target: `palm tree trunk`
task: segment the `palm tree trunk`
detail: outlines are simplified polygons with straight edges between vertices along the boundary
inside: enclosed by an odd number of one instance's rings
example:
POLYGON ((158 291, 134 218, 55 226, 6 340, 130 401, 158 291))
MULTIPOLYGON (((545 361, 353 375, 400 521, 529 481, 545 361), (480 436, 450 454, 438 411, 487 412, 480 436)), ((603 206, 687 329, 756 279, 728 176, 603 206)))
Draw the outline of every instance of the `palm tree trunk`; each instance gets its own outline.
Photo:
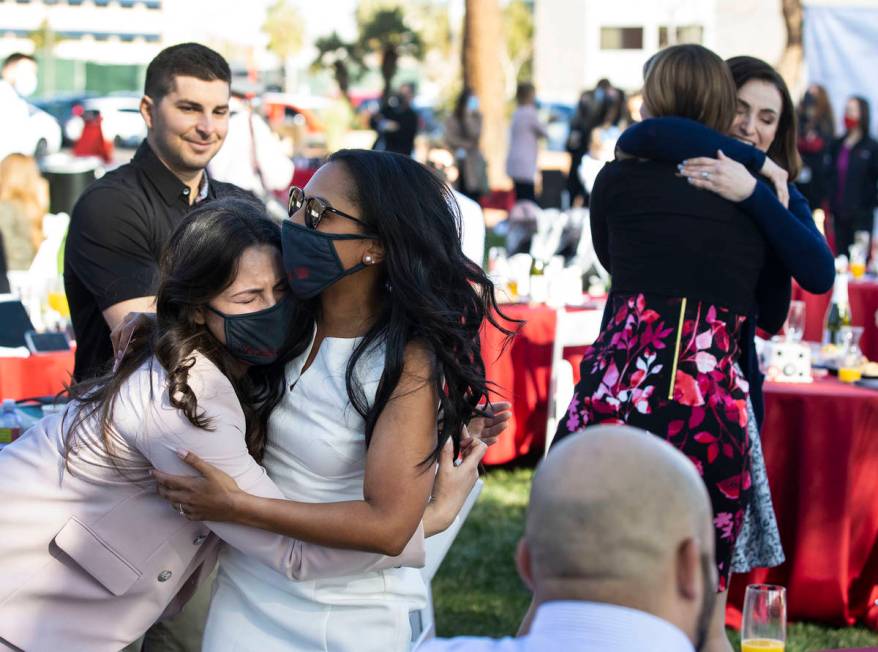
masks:
POLYGON ((794 97, 798 95, 801 90, 800 86, 802 82, 802 67, 804 54, 803 47, 803 11, 802 0, 782 0, 782 10, 787 36, 787 40, 785 48, 776 67, 779 72, 786 82, 794 97))
POLYGON ((503 72, 505 42, 502 31, 502 14, 498 0, 466 0, 466 8, 464 28, 463 67, 464 84, 472 88, 479 99, 483 120, 481 147, 487 161, 489 181, 492 188, 509 186, 505 172, 505 162, 507 143, 506 99, 504 95, 505 83, 503 72))

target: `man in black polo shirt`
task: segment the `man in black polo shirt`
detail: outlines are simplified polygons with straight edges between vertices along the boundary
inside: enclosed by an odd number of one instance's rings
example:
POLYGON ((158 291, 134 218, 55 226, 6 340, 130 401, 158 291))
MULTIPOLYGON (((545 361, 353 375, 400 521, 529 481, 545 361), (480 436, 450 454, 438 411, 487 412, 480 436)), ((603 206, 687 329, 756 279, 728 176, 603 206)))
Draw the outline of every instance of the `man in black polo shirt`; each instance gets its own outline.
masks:
POLYGON ((182 219, 198 202, 243 191, 232 185, 208 180, 205 169, 220 147, 227 133, 231 72, 223 56, 200 44, 186 43, 166 48, 148 65, 140 110, 147 127, 147 134, 130 163, 117 168, 88 187, 74 207, 65 249, 64 280, 77 342, 74 378, 79 382, 104 372, 113 355, 109 332, 130 312, 153 311, 159 258, 167 240, 182 219))

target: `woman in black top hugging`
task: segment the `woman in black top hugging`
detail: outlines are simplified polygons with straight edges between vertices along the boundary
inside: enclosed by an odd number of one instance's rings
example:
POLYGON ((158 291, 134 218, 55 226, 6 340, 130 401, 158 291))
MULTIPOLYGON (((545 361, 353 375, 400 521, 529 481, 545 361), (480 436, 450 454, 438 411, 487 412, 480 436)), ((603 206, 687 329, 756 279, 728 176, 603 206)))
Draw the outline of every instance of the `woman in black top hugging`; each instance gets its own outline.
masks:
MULTIPOLYGON (((750 488, 750 448, 747 407, 748 383, 735 368, 741 356, 741 328, 747 316, 755 313, 757 284, 766 262, 767 243, 756 225, 737 206, 713 193, 701 191, 677 174, 676 165, 657 161, 618 160, 608 164, 597 177, 591 198, 591 232, 600 261, 613 276, 601 334, 582 360, 581 380, 555 439, 597 423, 627 423, 649 431, 675 445, 691 459, 704 478, 713 505, 718 593, 704 650, 730 650, 724 631, 725 598, 732 552, 742 522, 750 488)), ((644 110, 651 116, 672 115, 694 119, 720 132, 728 132, 736 112, 735 85, 727 66, 717 55, 698 45, 679 45, 661 51, 648 64, 644 88, 644 110)))

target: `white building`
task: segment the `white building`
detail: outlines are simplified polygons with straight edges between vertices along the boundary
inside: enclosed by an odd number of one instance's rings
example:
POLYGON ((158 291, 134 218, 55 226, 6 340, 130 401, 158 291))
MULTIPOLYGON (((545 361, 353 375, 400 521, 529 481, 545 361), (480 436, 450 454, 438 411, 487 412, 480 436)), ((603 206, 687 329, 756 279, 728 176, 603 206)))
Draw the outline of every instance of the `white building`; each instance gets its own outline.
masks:
POLYGON ((35 50, 30 35, 41 30, 43 26, 49 27, 55 40, 54 56, 61 59, 109 64, 144 64, 149 62, 162 47, 164 26, 166 19, 163 0, 0 0, 0 57, 15 51, 30 53, 35 50))
POLYGON ((746 53, 774 63, 779 58, 786 40, 780 0, 535 0, 535 46, 534 79, 541 99, 573 103, 582 90, 594 87, 599 78, 607 78, 616 86, 630 90, 638 89, 642 84, 642 66, 649 56, 661 48, 676 43, 692 42, 701 44, 715 51, 724 58, 746 53))

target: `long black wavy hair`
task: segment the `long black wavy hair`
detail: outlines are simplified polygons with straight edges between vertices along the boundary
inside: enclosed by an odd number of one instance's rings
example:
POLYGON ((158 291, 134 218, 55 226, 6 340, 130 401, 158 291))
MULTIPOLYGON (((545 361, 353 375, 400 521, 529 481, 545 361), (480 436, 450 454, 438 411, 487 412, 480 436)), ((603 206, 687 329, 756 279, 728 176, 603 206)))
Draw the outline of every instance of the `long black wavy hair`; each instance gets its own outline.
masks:
POLYGON ((260 460, 263 452, 268 415, 282 395, 282 369, 279 365, 251 367, 242 378, 232 373, 236 360, 196 317, 197 313, 234 282, 241 256, 250 246, 268 245, 280 251, 280 228, 257 202, 239 198, 223 198, 208 203, 192 211, 175 230, 161 257, 159 285, 156 296, 156 320, 133 340, 115 373, 108 368, 101 377, 69 387, 68 394, 78 402, 67 437, 65 455, 68 460, 73 447, 80 443, 91 445, 89 438, 76 436, 86 422, 96 418, 99 425, 104 452, 114 460, 113 411, 115 400, 129 377, 145 363, 161 365, 167 373, 167 387, 171 405, 180 410, 193 425, 210 431, 213 427, 209 418, 199 409, 196 397, 188 383, 189 371, 195 362, 194 353, 198 351, 209 359, 229 378, 243 409, 247 424, 246 441, 251 455, 260 460))
MULTIPOLYGON (((414 341, 425 346, 433 360, 430 382, 440 399, 437 445, 425 463, 435 460, 449 437, 458 451, 462 427, 472 418, 485 412, 478 406, 488 399, 488 387, 480 347, 480 330, 486 321, 510 337, 514 334, 507 325, 519 323, 504 316, 497 304, 493 285, 481 268, 462 254, 459 207, 447 186, 422 165, 408 157, 394 153, 363 150, 340 150, 329 157, 327 164, 342 165, 353 183, 347 192, 359 208, 361 217, 378 237, 384 249, 381 305, 376 321, 355 348, 346 368, 346 387, 350 402, 366 422, 365 440, 368 446, 378 419, 401 380, 406 346, 414 341), (355 372, 359 359, 383 344, 385 348, 384 370, 373 401, 370 405, 355 372)), ((301 353, 309 340, 319 308, 319 298, 303 305, 302 316, 293 327, 298 344, 292 354, 301 353)))

